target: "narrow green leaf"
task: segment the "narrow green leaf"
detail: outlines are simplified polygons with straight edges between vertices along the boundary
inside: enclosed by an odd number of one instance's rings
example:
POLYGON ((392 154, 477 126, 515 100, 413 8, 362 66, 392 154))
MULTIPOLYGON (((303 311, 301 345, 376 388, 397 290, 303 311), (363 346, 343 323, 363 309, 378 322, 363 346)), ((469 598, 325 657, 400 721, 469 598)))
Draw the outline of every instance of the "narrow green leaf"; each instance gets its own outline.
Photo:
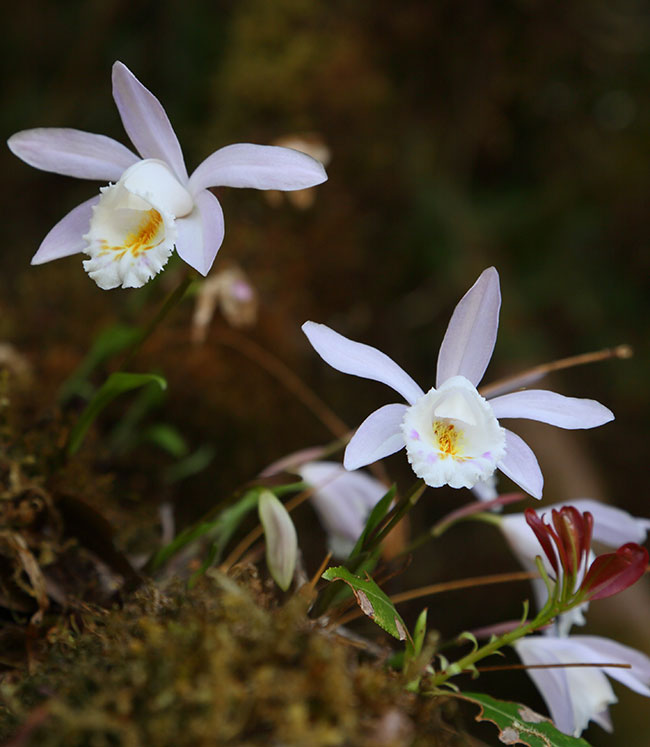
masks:
POLYGON ((484 694, 467 692, 461 692, 462 697, 480 706, 480 713, 475 717, 477 721, 490 721, 496 725, 499 730, 499 738, 502 743, 512 745, 521 744, 530 747, 590 747, 584 739, 570 736, 558 730, 556 726, 547 718, 533 711, 525 705, 507 701, 501 701, 484 694))
POLYGON ((384 496, 375 505, 369 515, 362 533, 358 539, 349 557, 349 560, 361 554, 367 538, 383 519, 387 513, 396 495, 396 486, 394 483, 384 496))
POLYGON ((166 483, 171 484, 182 480, 197 474, 207 468, 213 459, 216 453, 214 447, 209 444, 203 444, 193 452, 182 459, 166 468, 163 473, 163 478, 166 483))
POLYGON ((156 553, 151 562, 152 569, 156 570, 166 563, 171 557, 190 544, 206 536, 213 539, 212 561, 205 565, 203 571, 213 562, 218 562, 225 547, 245 516, 258 505, 259 489, 255 488, 246 492, 236 503, 220 512, 214 519, 203 521, 184 530, 180 533, 168 544, 156 553))
POLYGON ((389 598, 369 576, 364 579, 354 575, 343 566, 328 568, 321 577, 331 582, 339 580, 345 583, 350 587, 361 610, 379 626, 391 635, 399 640, 406 640, 409 636, 408 631, 404 622, 389 598))
POLYGON ((426 633, 428 609, 424 608, 418 616, 414 630, 413 641, 411 642, 407 642, 407 651, 409 651, 410 658, 417 658, 421 653, 426 633))
POLYGON ((88 404, 70 433, 66 448, 68 455, 73 455, 79 448, 89 427, 108 404, 121 394, 147 385, 153 382, 157 383, 162 390, 166 389, 167 383, 163 377, 153 374, 142 374, 118 372, 110 375, 88 404))
POLYGON ((148 427, 142 435, 142 440, 151 442, 167 453, 178 459, 184 457, 188 454, 189 450, 187 443, 179 431, 175 427, 165 423, 155 423, 148 427))
POLYGON ((78 367, 62 385, 59 395, 59 400, 62 405, 77 394, 86 394, 94 389, 88 381, 90 375, 97 366, 136 343, 142 334, 142 330, 136 327, 119 324, 115 324, 101 331, 95 339, 90 349, 78 367))

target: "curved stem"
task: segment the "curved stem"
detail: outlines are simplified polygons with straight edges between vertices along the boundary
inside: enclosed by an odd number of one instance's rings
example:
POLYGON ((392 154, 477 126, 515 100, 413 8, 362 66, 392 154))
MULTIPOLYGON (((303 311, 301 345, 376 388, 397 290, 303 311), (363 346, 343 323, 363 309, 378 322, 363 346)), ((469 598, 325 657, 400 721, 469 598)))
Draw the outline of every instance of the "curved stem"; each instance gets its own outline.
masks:
POLYGON ((182 299, 190 286, 196 277, 196 273, 188 269, 177 287, 169 293, 162 305, 158 311, 143 331, 139 338, 132 346, 125 356, 117 370, 125 370, 130 365, 142 346, 158 327, 171 311, 182 299))

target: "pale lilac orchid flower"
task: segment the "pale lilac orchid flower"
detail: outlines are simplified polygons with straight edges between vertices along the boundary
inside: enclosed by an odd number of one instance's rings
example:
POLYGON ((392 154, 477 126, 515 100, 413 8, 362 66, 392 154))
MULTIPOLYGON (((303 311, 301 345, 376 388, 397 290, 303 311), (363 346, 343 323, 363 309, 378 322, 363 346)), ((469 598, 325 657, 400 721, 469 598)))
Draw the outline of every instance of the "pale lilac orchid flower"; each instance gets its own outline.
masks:
POLYGON ((607 707, 618 701, 606 676, 617 680, 639 694, 650 697, 650 658, 641 652, 604 637, 584 635, 578 636, 537 635, 524 637, 512 644, 524 664, 528 665, 608 663, 629 665, 631 668, 607 667, 579 667, 573 666, 531 669, 526 670, 547 704, 552 718, 558 729, 577 738, 592 720, 608 731, 613 731, 607 707))
POLYGON ((333 556, 338 558, 347 557, 364 528, 371 510, 387 492, 386 486, 378 480, 360 471, 348 472, 340 463, 327 461, 312 461, 298 466, 296 470, 304 482, 314 488, 311 500, 320 520, 328 535, 328 543, 333 556))
POLYGON ((476 391, 492 355, 496 339, 501 299, 498 272, 492 267, 484 271, 455 308, 439 351, 436 386, 425 393, 415 381, 389 357, 373 347, 350 340, 322 324, 307 321, 302 328, 317 353, 330 365, 341 372, 385 383, 402 395, 408 404, 388 404, 375 411, 360 425, 346 449, 344 463, 346 469, 353 470, 388 456, 404 448, 414 472, 430 486, 472 487, 491 476, 497 468, 535 498, 542 497, 543 476, 533 452, 519 436, 500 426, 498 419, 527 418, 569 429, 597 427, 613 419, 611 411, 594 400, 572 398, 544 390, 523 390, 497 396, 488 401, 476 391))
POLYGON ((289 191, 311 187, 328 179, 323 166, 310 156, 288 148, 240 143, 224 147, 209 155, 189 177, 180 145, 162 104, 121 62, 115 62, 112 73, 113 95, 125 130, 140 156, 109 137, 67 128, 41 128, 21 131, 9 138, 8 145, 14 154, 36 168, 74 177, 109 182, 96 196, 76 207, 50 230, 32 259, 34 265, 83 252, 91 257, 82 264, 101 289, 140 287, 158 273, 169 259, 174 247, 184 261, 203 275, 208 274, 224 236, 224 219, 220 204, 208 188, 218 186, 243 187, 289 191))
MULTIPOLYGON (((538 517, 547 512, 549 516, 553 509, 560 509, 562 505, 569 504, 581 512, 589 511, 593 517, 592 540, 613 549, 630 542, 641 544, 645 542, 647 535, 650 530, 650 519, 635 517, 623 510, 591 499, 577 499, 566 503, 559 503, 547 506, 537 511, 538 517)), ((540 544, 533 531, 526 522, 524 513, 515 513, 499 517, 499 525, 516 557, 525 569, 531 571, 536 571, 535 557, 540 556, 548 573, 553 573, 547 558, 541 550, 540 544)), ((561 636, 567 635, 572 625, 584 625, 586 621, 584 615, 589 606, 587 602, 558 617, 555 628, 561 636)), ((547 597, 547 591, 543 580, 539 578, 531 580, 534 595, 539 608, 543 607, 547 597)), ((589 557, 589 564, 593 561, 594 556, 592 552, 589 557)))

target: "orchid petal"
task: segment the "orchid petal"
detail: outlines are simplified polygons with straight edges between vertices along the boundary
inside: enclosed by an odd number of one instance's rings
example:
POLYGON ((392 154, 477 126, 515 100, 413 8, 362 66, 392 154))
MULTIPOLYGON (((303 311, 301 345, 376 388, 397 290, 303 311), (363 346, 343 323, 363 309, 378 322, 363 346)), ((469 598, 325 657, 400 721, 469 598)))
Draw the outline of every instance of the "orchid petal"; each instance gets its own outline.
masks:
POLYGON ((497 465, 502 472, 531 495, 538 499, 542 497, 543 477, 535 455, 528 445, 518 436, 505 428, 506 450, 506 455, 497 465))
POLYGON ((327 180, 327 175, 321 163, 305 153, 288 148, 240 143, 224 147, 216 151, 199 165, 190 178, 190 187, 195 192, 213 186, 222 186, 268 190, 270 189, 288 191, 312 187, 327 180))
POLYGON ((613 413, 607 408, 595 400, 569 397, 548 390, 525 390, 502 395, 489 400, 495 415, 498 419, 507 418, 525 418, 542 422, 566 429, 580 429, 597 427, 614 419, 613 413))
MULTIPOLYGON (((608 705, 616 702, 616 697, 602 669, 598 668, 568 667, 564 668, 529 669, 528 673, 538 688, 548 706, 556 726, 561 730, 578 737, 595 715, 601 715, 608 705)), ((548 636, 525 637, 513 645, 524 664, 570 664, 596 660, 588 656, 587 649, 576 642, 579 637, 559 638, 548 636)))
POLYGON ((36 128, 19 132, 11 136, 6 143, 13 153, 31 166, 46 171, 78 178, 106 181, 117 181, 126 169, 140 159, 122 144, 110 137, 69 128, 36 128))
POLYGON ((341 372, 384 383, 402 395, 411 405, 425 393, 406 372, 385 354, 371 346, 351 340, 336 332, 325 325, 308 321, 301 328, 318 354, 331 366, 341 372))
POLYGON ((113 84, 113 96, 126 132, 138 151, 144 159, 153 158, 162 160, 169 164, 181 181, 186 184, 188 177, 180 145, 166 113, 161 103, 131 72, 124 64, 118 61, 113 66, 112 80, 113 84))
POLYGON ((354 470, 388 456, 402 449, 405 444, 401 426, 404 415, 407 408, 404 404, 390 404, 382 407, 367 417, 359 427, 350 441, 346 449, 344 459, 344 467, 348 470, 354 470))
POLYGON ((341 548, 352 545, 363 531, 368 515, 377 502, 386 494, 387 489, 380 481, 361 471, 348 471, 338 462, 315 461, 306 463, 298 471, 303 480, 313 487, 312 502, 324 527, 330 536, 330 547, 341 548))
POLYGON ((31 261, 31 265, 37 265, 78 253, 83 251, 87 245, 84 235, 88 232, 89 226, 93 213, 93 207, 100 201, 100 195, 96 195, 73 209, 52 228, 43 240, 39 248, 31 261))
POLYGON ((480 382, 491 358, 496 340, 501 299, 498 273, 493 266, 483 272, 475 283, 459 302, 452 315, 441 346, 438 358, 436 387, 440 386, 444 381, 456 375, 465 376, 475 387, 480 382))
POLYGON ((178 181, 165 162, 153 159, 141 160, 122 175, 121 180, 126 190, 137 195, 156 207, 165 210, 177 218, 184 217, 190 214, 194 207, 194 202, 191 194, 178 181))
MULTIPOLYGON (((568 679, 566 670, 560 667, 550 668, 532 668, 527 671, 546 703, 553 720, 559 730, 572 735, 575 729, 573 712, 568 679)), ((526 666, 557 664, 562 663, 545 644, 548 639, 546 638, 528 636, 516 641, 513 645, 519 657, 526 666)))
POLYGON ((579 636, 571 636, 570 640, 579 650, 580 659, 589 662, 600 662, 629 664, 631 668, 609 667, 603 667, 601 671, 625 685, 632 690, 650 698, 650 658, 641 652, 612 640, 598 636, 581 635, 579 636))
POLYGON ((188 264, 205 276, 211 268, 217 253, 223 241, 225 228, 222 209, 216 197, 205 189, 195 196, 195 210, 188 216, 177 220, 178 236, 176 247, 179 256, 188 264))

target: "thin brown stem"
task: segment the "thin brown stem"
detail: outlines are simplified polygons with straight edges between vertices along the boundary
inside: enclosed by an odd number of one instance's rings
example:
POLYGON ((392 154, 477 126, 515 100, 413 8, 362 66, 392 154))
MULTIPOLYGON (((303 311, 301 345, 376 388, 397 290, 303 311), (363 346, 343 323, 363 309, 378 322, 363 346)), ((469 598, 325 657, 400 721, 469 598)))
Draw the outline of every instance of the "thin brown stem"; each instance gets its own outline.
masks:
MULTIPOLYGON (((341 418, 299 377, 285 363, 263 347, 249 338, 233 330, 221 329, 215 338, 217 342, 236 351, 256 364, 274 378, 291 394, 304 404, 330 432, 343 443, 349 441, 353 432, 341 418)), ((385 469, 381 462, 368 466, 375 476, 384 483, 389 483, 385 469)))
POLYGON ((329 431, 338 439, 349 439, 350 429, 311 388, 306 385, 285 363, 260 345, 247 337, 232 330, 222 329, 217 336, 217 342, 238 352, 254 362, 281 383, 286 389, 306 406, 329 431))
MULTIPOLYGON (((403 592, 390 597, 391 602, 396 605, 403 602, 422 597, 460 589, 484 586, 501 583, 533 579, 540 577, 537 572, 520 571, 515 572, 482 576, 435 584, 403 592)), ((336 620, 335 626, 344 625, 362 616, 363 612, 358 608, 336 620)))
POLYGON ((631 346, 623 344, 615 347, 564 358, 534 367, 514 376, 501 379, 488 385, 481 386, 478 391, 483 396, 495 396, 533 383, 552 372, 568 368, 602 361, 614 358, 627 359, 633 355, 633 350, 631 346))
POLYGON ((536 669, 547 669, 572 667, 623 668, 631 668, 631 664, 619 663, 608 663, 575 662, 571 663, 543 664, 528 665, 524 664, 496 665, 475 668, 479 672, 502 671, 536 669))

